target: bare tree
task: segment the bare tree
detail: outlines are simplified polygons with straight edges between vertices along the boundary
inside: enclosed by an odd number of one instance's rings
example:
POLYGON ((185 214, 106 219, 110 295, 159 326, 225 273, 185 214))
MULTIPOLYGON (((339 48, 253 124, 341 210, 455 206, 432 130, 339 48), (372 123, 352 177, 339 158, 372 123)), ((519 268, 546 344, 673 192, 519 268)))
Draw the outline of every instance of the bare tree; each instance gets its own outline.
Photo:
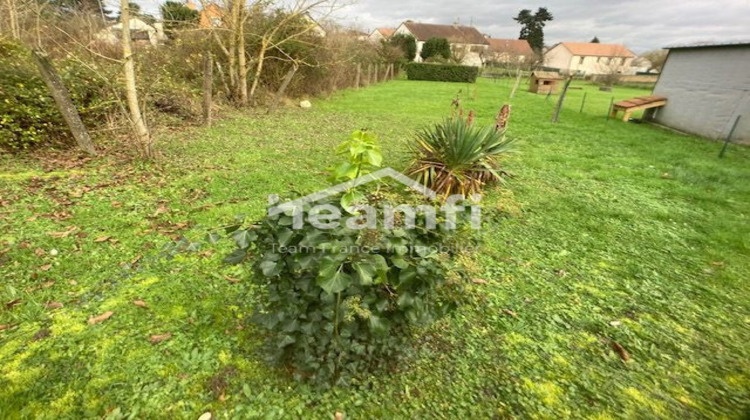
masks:
POLYGON ((608 62, 598 65, 600 74, 596 76, 595 80, 601 83, 606 86, 611 87, 619 82, 624 68, 621 64, 618 64, 619 59, 615 58, 616 59, 609 59, 608 62))
POLYGON ((665 62, 668 54, 667 50, 661 49, 656 50, 652 50, 642 54, 642 57, 648 60, 649 64, 648 71, 654 70, 659 73, 661 72, 665 62))
POLYGON ((129 112, 131 125, 139 148, 142 155, 147 158, 153 158, 153 145, 151 136, 141 112, 136 85, 135 66, 131 45, 130 24, 130 10, 128 0, 121 0, 121 13, 122 35, 121 40, 123 56, 123 75, 125 82, 125 86, 126 100, 129 112))
POLYGON ((254 59, 255 63, 255 70, 253 76, 253 81, 248 94, 249 98, 253 98, 259 84, 263 68, 268 52, 272 49, 277 48, 285 43, 298 38, 312 31, 320 25, 309 17, 309 13, 318 9, 326 9, 328 16, 336 7, 335 0, 296 0, 289 10, 285 13, 281 19, 273 25, 259 33, 254 33, 251 35, 258 38, 261 43, 254 59), (301 19, 306 20, 306 24, 300 26, 279 36, 288 25, 294 22, 298 22, 301 19))

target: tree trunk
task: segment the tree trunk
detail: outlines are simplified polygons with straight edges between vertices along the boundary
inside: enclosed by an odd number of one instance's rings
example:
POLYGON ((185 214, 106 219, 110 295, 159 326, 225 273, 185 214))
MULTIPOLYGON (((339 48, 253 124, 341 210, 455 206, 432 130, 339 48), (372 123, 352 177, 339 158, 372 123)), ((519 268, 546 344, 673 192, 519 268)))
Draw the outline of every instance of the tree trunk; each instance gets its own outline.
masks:
POLYGON ((266 50, 268 47, 268 42, 264 37, 261 42, 261 45, 258 57, 258 61, 254 75, 253 81, 251 86, 249 94, 249 98, 254 98, 255 93, 259 82, 263 67, 266 50))
POLYGON ((8 14, 10 34, 13 39, 20 39, 20 32, 18 20, 18 14, 17 5, 15 4, 15 0, 7 0, 6 2, 8 9, 8 14))
POLYGON ((136 86, 135 69, 134 60, 132 55, 131 42, 129 23, 129 7, 128 0, 120 0, 121 10, 122 36, 121 40, 123 53, 123 74, 125 82, 125 87, 127 103, 130 115, 131 124, 141 153, 145 158, 153 158, 152 140, 149 132, 142 115, 140 108, 136 86))
POLYGON ((238 70, 239 82, 238 80, 239 98, 240 104, 244 106, 248 103, 248 96, 247 75, 248 73, 245 49, 245 40, 243 19, 241 18, 241 14, 244 10, 244 0, 233 0, 238 3, 237 9, 239 9, 237 22, 238 24, 237 32, 238 36, 238 48, 237 52, 238 56, 238 63, 239 67, 238 70))
POLYGON ((359 89, 360 85, 361 75, 361 63, 358 63, 356 67, 356 72, 354 88, 359 89))
POLYGON ((203 65, 204 78, 203 83, 203 116, 204 124, 211 127, 211 125, 212 90, 213 84, 213 66, 211 52, 206 52, 203 65))
POLYGON ((371 83, 371 78, 372 64, 370 63, 368 63, 366 79, 367 80, 366 84, 368 87, 371 83))
POLYGON ((63 116, 79 147, 92 156, 97 154, 91 139, 70 97, 69 93, 55 69, 45 54, 42 51, 34 49, 31 53, 43 79, 50 90, 57 106, 60 112, 63 116))
POLYGON ((238 86, 240 76, 238 69, 238 64, 237 60, 238 56, 238 47, 237 43, 238 39, 238 34, 240 13, 239 0, 232 0, 230 4, 230 15, 228 51, 228 66, 230 90, 232 97, 231 99, 237 100, 238 86))
POLYGON ((215 62, 222 85, 224 89, 225 96, 229 99, 231 95, 229 86, 227 83, 227 79, 220 62, 217 60, 215 62))
POLYGON ((274 99, 269 107, 268 112, 269 113, 276 109, 277 106, 298 69, 298 65, 294 62, 293 66, 287 73, 284 77, 280 86, 275 95, 274 99))

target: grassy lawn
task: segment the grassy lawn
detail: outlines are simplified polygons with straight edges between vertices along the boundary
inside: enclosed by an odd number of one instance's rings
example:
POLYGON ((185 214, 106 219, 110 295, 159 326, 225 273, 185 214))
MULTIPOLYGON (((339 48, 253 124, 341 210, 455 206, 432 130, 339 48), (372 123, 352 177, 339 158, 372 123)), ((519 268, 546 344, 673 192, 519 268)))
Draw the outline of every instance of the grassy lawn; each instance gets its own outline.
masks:
POLYGON ((292 381, 284 373, 266 365, 257 351, 261 339, 247 319, 257 293, 246 283, 247 268, 223 266, 220 261, 232 244, 204 245, 201 252, 169 260, 158 256, 162 245, 181 235, 200 240, 206 229, 230 223, 238 213, 255 220, 263 214, 268 193, 309 192, 328 186, 323 169, 336 162, 332 149, 354 129, 369 127, 381 137, 387 166, 402 170, 408 161, 406 146, 414 130, 448 115, 450 102, 460 88, 465 109, 475 109, 480 123, 490 123, 501 104, 507 102, 511 81, 482 79, 475 85, 395 81, 313 102, 313 110, 287 109, 272 115, 233 114, 209 128, 161 134, 163 158, 153 164, 126 164, 115 158, 103 158, 68 169, 37 160, 0 157, 0 326, 0 418, 195 418, 209 410, 219 418, 331 418, 337 410, 352 418, 741 418, 750 408, 750 149, 732 146, 723 160, 716 157, 722 145, 648 126, 604 119, 610 101, 648 93, 620 87, 607 94, 587 85, 571 91, 559 124, 549 123, 556 97, 537 96, 520 89, 513 101, 509 135, 519 140, 518 152, 507 160, 507 170, 515 175, 506 185, 489 190, 483 205, 488 211, 475 275, 488 283, 471 285, 473 298, 453 314, 417 337, 415 354, 396 371, 372 375, 361 387, 320 391, 292 381), (617 341, 631 356, 626 363, 610 344, 617 341), (109 311, 111 318, 93 325, 86 321, 109 311), (153 335, 172 334, 168 339, 152 344, 153 335), (585 91, 588 95, 583 113, 578 110, 585 91))

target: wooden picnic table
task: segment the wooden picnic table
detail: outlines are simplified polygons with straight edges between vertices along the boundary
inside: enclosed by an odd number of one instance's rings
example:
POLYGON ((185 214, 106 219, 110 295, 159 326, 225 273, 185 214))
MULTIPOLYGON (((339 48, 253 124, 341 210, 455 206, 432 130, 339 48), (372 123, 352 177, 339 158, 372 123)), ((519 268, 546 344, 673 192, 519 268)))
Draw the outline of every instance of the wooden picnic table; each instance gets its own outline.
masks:
POLYGON ((624 113, 622 120, 626 123, 634 111, 664 106, 667 102, 667 98, 659 96, 645 96, 643 97, 638 97, 617 102, 613 104, 610 115, 611 118, 616 118, 619 111, 623 111, 624 113))

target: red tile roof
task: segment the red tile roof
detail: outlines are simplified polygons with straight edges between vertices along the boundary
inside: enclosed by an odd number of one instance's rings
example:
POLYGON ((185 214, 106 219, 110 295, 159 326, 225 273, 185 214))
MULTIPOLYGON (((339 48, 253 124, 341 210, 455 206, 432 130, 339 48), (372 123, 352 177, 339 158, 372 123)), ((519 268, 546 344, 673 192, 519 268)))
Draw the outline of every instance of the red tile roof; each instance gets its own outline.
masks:
POLYGON ((444 25, 420 23, 408 21, 403 23, 406 27, 414 36, 419 41, 426 41, 431 38, 445 38, 451 43, 474 44, 487 45, 488 43, 484 36, 474 27, 455 25, 444 25))
POLYGON ((377 31, 381 33, 380 34, 387 38, 391 37, 395 31, 397 29, 395 28, 388 28, 384 27, 382 28, 376 28, 377 31))
POLYGON ((623 45, 617 44, 585 43, 577 42, 562 42, 561 44, 569 50, 573 55, 580 56, 592 56, 615 57, 635 57, 635 54, 631 52, 628 48, 623 45))
POLYGON ((512 39, 506 39, 486 38, 490 46, 490 50, 497 53, 507 53, 522 56, 529 56, 533 54, 533 51, 526 40, 512 39))

